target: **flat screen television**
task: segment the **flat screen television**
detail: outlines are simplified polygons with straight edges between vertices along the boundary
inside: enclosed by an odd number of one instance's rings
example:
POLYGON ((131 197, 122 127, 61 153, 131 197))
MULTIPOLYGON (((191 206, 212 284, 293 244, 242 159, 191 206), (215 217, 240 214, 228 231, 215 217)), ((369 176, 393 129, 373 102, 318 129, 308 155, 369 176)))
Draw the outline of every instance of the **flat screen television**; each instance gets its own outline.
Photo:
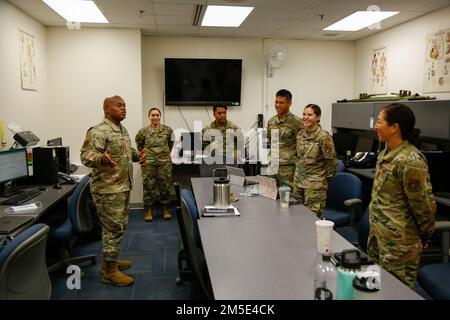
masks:
POLYGON ((217 104, 223 104, 229 106, 240 106, 241 98, 242 59, 197 59, 175 58, 165 58, 165 105, 172 106, 211 106, 217 104))

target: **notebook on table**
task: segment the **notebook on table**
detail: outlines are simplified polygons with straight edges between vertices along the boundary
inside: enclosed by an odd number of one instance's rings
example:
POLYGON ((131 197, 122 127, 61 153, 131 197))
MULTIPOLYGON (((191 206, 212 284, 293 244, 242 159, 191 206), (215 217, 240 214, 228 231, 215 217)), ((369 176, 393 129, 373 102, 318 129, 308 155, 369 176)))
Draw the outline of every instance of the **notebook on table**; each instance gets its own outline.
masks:
POLYGON ((0 234, 7 234, 11 233, 18 228, 22 226, 30 221, 34 218, 33 216, 15 215, 8 215, 6 216, 0 216, 0 234))
POLYGON ((240 212, 239 211, 236 207, 232 206, 225 208, 219 208, 212 206, 206 206, 200 210, 203 217, 227 216, 240 216, 240 212))

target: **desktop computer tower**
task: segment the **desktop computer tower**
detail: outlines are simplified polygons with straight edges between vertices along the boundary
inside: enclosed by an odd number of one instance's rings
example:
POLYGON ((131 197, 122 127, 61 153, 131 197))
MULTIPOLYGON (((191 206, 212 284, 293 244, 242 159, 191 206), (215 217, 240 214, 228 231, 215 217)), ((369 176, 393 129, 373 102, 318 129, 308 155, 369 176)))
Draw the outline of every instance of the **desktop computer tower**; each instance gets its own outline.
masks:
POLYGON ((63 173, 70 174, 70 160, 69 147, 67 146, 55 146, 54 148, 56 152, 56 156, 58 160, 58 171, 63 173))
POLYGON ((39 184, 49 185, 56 184, 58 181, 57 175, 58 169, 58 157, 57 159, 55 148, 50 147, 37 147, 32 149, 33 151, 33 179, 34 183, 39 184))

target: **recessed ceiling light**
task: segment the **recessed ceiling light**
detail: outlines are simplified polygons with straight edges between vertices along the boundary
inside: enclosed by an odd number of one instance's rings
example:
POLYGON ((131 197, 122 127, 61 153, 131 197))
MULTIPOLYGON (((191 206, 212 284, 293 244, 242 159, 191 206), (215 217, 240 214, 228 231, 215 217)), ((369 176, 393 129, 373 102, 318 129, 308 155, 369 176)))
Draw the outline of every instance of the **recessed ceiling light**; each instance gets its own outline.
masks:
POLYGON ((388 11, 358 11, 341 20, 323 29, 323 30, 342 31, 357 31, 363 28, 374 24, 383 20, 399 13, 400 12, 388 11))
POLYGON ((85 0, 41 0, 44 2, 51 8, 55 11, 67 21, 72 22, 100 23, 109 23, 109 22, 96 5, 93 1, 85 0))
POLYGON ((255 7, 229 6, 220 6, 208 5, 205 13, 203 18, 201 26, 229 27, 239 27, 240 25, 247 17, 254 8, 255 7))

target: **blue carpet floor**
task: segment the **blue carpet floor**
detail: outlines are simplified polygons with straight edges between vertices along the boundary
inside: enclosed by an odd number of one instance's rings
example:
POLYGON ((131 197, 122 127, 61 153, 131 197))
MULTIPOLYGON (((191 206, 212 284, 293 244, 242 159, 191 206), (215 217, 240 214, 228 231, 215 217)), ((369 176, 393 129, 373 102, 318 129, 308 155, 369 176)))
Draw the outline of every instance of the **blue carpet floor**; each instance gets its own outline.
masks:
POLYGON ((190 298, 190 283, 176 284, 177 270, 177 257, 180 246, 180 239, 178 225, 174 211, 172 210, 173 218, 168 221, 162 220, 162 215, 158 210, 152 223, 143 222, 143 210, 131 210, 129 222, 122 245, 120 257, 126 259, 132 259, 133 266, 124 272, 135 278, 134 284, 126 287, 119 287, 102 283, 100 279, 99 272, 102 260, 101 255, 101 241, 91 242, 71 248, 70 256, 93 254, 97 255, 97 265, 82 267, 84 275, 81 279, 81 289, 68 289, 66 283, 68 275, 63 271, 51 274, 52 288, 52 299, 77 300, 96 300, 100 299, 111 300, 184 300, 190 298))

